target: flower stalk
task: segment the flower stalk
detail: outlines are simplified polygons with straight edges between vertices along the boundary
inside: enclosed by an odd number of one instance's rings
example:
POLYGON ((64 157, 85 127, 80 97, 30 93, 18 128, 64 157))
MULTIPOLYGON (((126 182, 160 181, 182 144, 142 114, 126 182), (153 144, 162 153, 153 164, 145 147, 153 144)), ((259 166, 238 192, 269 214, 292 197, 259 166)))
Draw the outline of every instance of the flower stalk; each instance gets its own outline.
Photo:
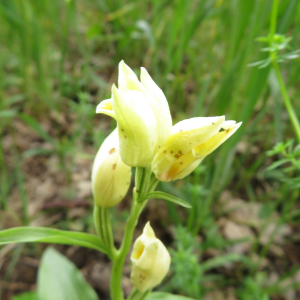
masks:
POLYGON ((116 254, 116 248, 115 250, 113 235, 110 220, 109 213, 109 209, 95 205, 94 210, 94 220, 97 233, 100 239, 106 247, 107 249, 107 253, 110 259, 113 259, 116 254))
POLYGON ((137 224, 139 216, 147 202, 147 200, 142 201, 144 202, 139 201, 143 195, 149 191, 150 184, 151 169, 148 167, 144 168, 136 168, 136 186, 133 190, 133 199, 129 216, 126 224, 123 241, 120 248, 117 252, 113 261, 112 271, 111 278, 110 289, 112 300, 123 300, 124 298, 121 282, 122 278, 122 272, 125 260, 126 257, 130 249, 132 242, 134 230, 137 224))
MULTIPOLYGON (((107 249, 108 254, 112 261, 112 269, 110 285, 111 300, 124 300, 124 295, 122 289, 122 272, 125 260, 132 244, 133 235, 139 217, 149 198, 157 198, 166 200, 188 208, 192 207, 189 203, 174 196, 159 191, 154 192, 159 181, 169 181, 183 178, 192 172, 203 159, 223 143, 242 125, 231 120, 225 122, 225 116, 203 118, 205 117, 194 118, 182 121, 173 126, 168 103, 162 91, 152 79, 145 69, 141 68, 140 81, 135 74, 122 60, 119 65, 118 87, 113 86, 111 98, 100 102, 95 112, 109 115, 117 121, 117 128, 104 142, 95 158, 92 175, 92 179, 95 208, 94 214, 97 231, 100 238, 107 249), (124 198, 130 184, 131 167, 136 167, 135 178, 135 184, 129 217, 126 223, 123 240, 118 251, 114 245, 108 209, 118 203, 124 198)), ((132 266, 131 279, 134 289, 127 300, 142 300, 165 278, 170 266, 170 256, 163 243, 159 240, 148 222, 145 227, 142 235, 135 241, 131 258, 132 266)))
MULTIPOLYGON (((284 102, 285 106, 290 118, 293 127, 297 138, 298 142, 300 142, 300 124, 292 104, 287 92, 286 86, 285 85, 278 65, 277 58, 277 51, 270 51, 270 58, 272 62, 272 66, 275 72, 279 86, 284 102)), ((270 36, 269 43, 270 48, 271 50, 273 44, 276 32, 277 14, 278 12, 279 0, 273 0, 272 12, 271 15, 269 35, 270 36)))
POLYGON ((130 295, 127 299, 128 300, 144 300, 151 291, 141 292, 137 289, 135 288, 134 287, 130 295))
POLYGON ((278 64, 276 60, 273 60, 272 65, 275 71, 276 76, 279 84, 280 89, 284 102, 286 108, 290 118, 293 127, 297 138, 298 142, 300 142, 300 126, 299 121, 296 114, 290 99, 288 95, 287 90, 282 77, 278 64))

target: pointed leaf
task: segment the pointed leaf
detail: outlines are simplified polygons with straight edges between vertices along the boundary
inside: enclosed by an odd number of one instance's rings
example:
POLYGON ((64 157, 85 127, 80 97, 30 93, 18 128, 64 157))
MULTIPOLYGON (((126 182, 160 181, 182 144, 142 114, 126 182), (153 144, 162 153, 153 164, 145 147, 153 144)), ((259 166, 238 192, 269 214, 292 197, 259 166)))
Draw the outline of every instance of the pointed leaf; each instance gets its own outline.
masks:
POLYGON ((270 171, 277 168, 282 165, 291 161, 288 159, 282 159, 278 161, 276 161, 269 166, 266 170, 266 171, 270 171))
POLYGON ((106 253, 105 247, 102 244, 97 236, 85 233, 68 231, 64 231, 56 229, 47 228, 39 227, 17 227, 11 229, 0 231, 0 245, 15 243, 37 242, 48 243, 53 243, 71 245, 76 245, 89 248, 95 249, 102 252, 106 253))
POLYGON ((223 255, 212 258, 209 259, 201 263, 201 268, 203 272, 205 272, 211 269, 223 266, 226 264, 234 262, 242 262, 246 264, 247 265, 251 265, 252 262, 248 258, 243 255, 236 253, 229 253, 223 255))
POLYGON ((145 197, 145 199, 161 199, 169 201, 187 208, 191 208, 192 206, 187 202, 179 198, 174 196, 167 193, 166 193, 159 191, 155 191, 157 192, 152 192, 148 193, 145 197))
POLYGON ((93 289, 86 281, 82 274, 76 267, 74 264, 61 254, 52 248, 47 248, 42 257, 41 264, 38 274, 38 294, 39 300, 88 300, 98 300, 97 294, 93 289))
POLYGON ((5 118, 14 117, 17 113, 17 111, 16 110, 8 109, 6 110, 0 110, 0 118, 5 118))
POLYGON ((23 158, 26 158, 34 156, 43 155, 48 155, 53 153, 53 149, 36 148, 32 148, 34 149, 29 149, 23 152, 22 155, 23 158))
POLYGON ((27 292, 23 293, 13 297, 12 300, 39 300, 38 297, 37 293, 35 292, 27 292))

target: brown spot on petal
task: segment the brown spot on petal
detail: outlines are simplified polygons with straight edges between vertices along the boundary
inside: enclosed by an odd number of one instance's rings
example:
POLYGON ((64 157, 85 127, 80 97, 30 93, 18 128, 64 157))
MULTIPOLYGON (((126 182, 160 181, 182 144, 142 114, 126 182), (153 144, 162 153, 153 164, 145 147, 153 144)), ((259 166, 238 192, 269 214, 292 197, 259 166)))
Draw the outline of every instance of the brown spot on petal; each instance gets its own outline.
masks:
POLYGON ((115 152, 115 148, 111 148, 113 149, 110 149, 109 154, 111 154, 115 152))
POLYGON ((120 129, 123 131, 124 131, 124 129, 120 129))
POLYGON ((178 152, 181 156, 182 153, 183 152, 179 150, 178 152))
POLYGON ((227 129, 226 132, 228 133, 230 130, 231 129, 227 129))
POLYGON ((180 162, 180 164, 183 164, 183 162, 180 162))
POLYGON ((212 125, 215 125, 214 121, 213 123, 212 121, 212 125))
POLYGON ((118 164, 113 164, 112 168, 113 166, 113 170, 115 170, 117 165, 118 164))
POLYGON ((166 154, 166 151, 163 151, 164 154, 166 154))
POLYGON ((170 151, 170 153, 173 153, 173 151, 170 151))
POLYGON ((179 158, 179 155, 177 154, 176 153, 175 158, 179 158))

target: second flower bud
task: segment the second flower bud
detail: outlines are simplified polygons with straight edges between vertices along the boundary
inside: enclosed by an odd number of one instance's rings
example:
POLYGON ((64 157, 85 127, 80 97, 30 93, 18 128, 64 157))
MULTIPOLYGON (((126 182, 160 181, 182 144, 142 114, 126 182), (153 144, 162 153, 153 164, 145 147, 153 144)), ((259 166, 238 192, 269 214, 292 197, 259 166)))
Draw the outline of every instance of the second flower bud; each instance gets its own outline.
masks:
POLYGON ((131 256, 132 268, 131 276, 131 280, 133 284, 139 291, 144 292, 151 289, 161 283, 168 271, 170 266, 170 256, 166 248, 160 240, 156 238, 153 230, 148 222, 145 226, 143 233, 135 242, 131 256))
POLYGON ((115 129, 105 140, 101 146, 95 158, 92 173, 92 187, 94 199, 96 205, 105 208, 113 206, 120 202, 126 194, 130 185, 131 173, 131 167, 127 166, 121 159, 119 152, 119 141, 117 129, 115 129))

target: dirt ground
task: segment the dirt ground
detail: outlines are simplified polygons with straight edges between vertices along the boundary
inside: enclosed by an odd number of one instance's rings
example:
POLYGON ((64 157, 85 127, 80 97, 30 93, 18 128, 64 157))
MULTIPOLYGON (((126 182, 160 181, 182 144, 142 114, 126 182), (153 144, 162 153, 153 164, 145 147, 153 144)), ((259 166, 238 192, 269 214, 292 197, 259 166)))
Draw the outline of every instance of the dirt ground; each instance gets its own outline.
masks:
MULTIPOLYGON (((45 155, 33 156, 23 159, 21 164, 28 203, 29 225, 50 227, 68 230, 95 232, 92 223, 92 199, 90 175, 95 149, 88 145, 73 158, 71 189, 65 174, 61 170, 56 155, 45 155)), ((42 252, 49 245, 43 244, 28 244, 26 245, 8 245, 0 248, 0 270, 1 300, 10 300, 12 296, 26 291, 35 290, 37 272, 42 252)), ((254 239, 257 235, 262 221, 258 217, 260 204, 233 198, 229 191, 224 191, 220 201, 220 208, 225 212, 217 221, 221 233, 228 240, 247 238, 254 239)), ((106 256, 93 250, 73 246, 51 245, 74 262, 97 292, 100 300, 109 299, 109 283, 111 264, 106 256)), ((275 282, 281 274, 283 269, 290 269, 298 264, 300 260, 300 243, 295 243, 289 238, 299 231, 299 226, 292 226, 284 225, 277 233, 268 255, 261 263, 261 269, 267 271, 269 275, 268 282, 275 282)), ((18 120, 14 120, 15 135, 6 134, 3 140, 3 146, 6 163, 8 170, 12 171, 16 156, 12 149, 15 141, 18 154, 35 147, 47 149, 49 145, 45 142, 33 131, 18 120)), ((171 246, 173 241, 172 226, 162 226, 162 220, 168 220, 168 209, 164 202, 154 200, 149 202, 140 219, 139 224, 135 233, 135 237, 141 234, 145 222, 150 221, 158 237, 162 239, 166 246, 171 246)), ((22 225, 22 205, 20 188, 15 184, 12 189, 7 209, 0 214, 0 223, 3 229, 22 225)), ((116 246, 121 242, 123 226, 130 203, 130 193, 117 207, 113 214, 116 246)), ((236 300, 233 286, 229 288, 225 287, 221 290, 212 292, 206 295, 204 299, 236 300)), ((251 241, 246 241, 234 245, 228 248, 226 252, 234 252, 248 255, 251 250, 251 241)), ((126 296, 131 292, 129 259, 127 258, 123 276, 123 286, 126 296)), ((290 288, 281 296, 273 296, 273 300, 292 300, 300 298, 300 291, 290 288)), ((218 269, 214 271, 234 278, 238 272, 238 265, 233 264, 218 269)), ((273 215, 274 221, 260 238, 260 247, 266 244, 275 225, 275 221, 278 216, 273 215)), ((292 283, 300 281, 300 272, 296 272, 293 278, 281 283, 287 286, 292 283)), ((204 255, 205 259, 216 256, 220 253, 214 249, 210 249, 204 255)), ((41 125, 51 133, 51 121, 41 125)))

